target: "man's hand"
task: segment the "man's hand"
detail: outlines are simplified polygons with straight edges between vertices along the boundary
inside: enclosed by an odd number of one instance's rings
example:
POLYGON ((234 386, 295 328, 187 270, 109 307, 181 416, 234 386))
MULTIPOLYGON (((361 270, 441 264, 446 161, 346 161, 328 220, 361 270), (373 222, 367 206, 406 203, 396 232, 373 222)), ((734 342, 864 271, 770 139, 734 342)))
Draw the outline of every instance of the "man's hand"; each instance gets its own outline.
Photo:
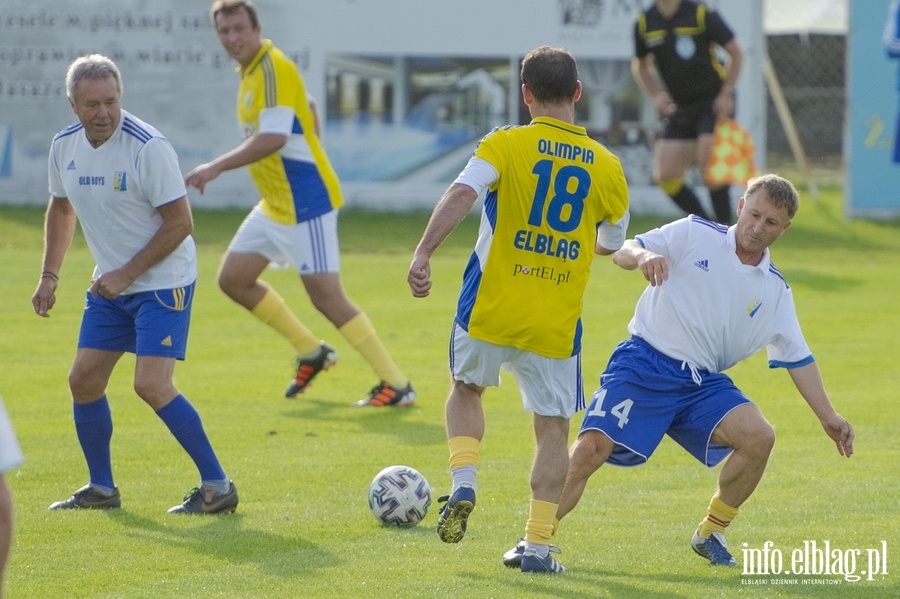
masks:
POLYGON ((657 286, 662 284, 668 277, 669 266, 665 257, 661 255, 645 250, 638 255, 638 267, 651 286, 657 286))
POLYGON ((660 92, 653 97, 653 103, 658 113, 663 117, 668 117, 675 113, 676 108, 676 104, 669 94, 665 92, 660 92))
POLYGON ((32 299, 33 308, 36 314, 45 318, 49 317, 49 310, 52 309, 56 302, 55 291, 58 285, 58 281, 52 278, 42 276, 32 299))
POLYGON ((118 269, 104 274, 94 281, 90 289, 93 298, 100 296, 111 300, 115 299, 123 292, 134 282, 134 278, 129 275, 121 269, 118 269))
POLYGON ((714 100, 713 105, 713 109, 718 121, 734 117, 734 96, 729 92, 722 92, 714 100))
POLYGON ((428 296, 433 283, 430 279, 431 270, 429 258, 416 253, 409 268, 407 280, 414 297, 424 298, 428 296))
POLYGON ((216 178, 221 172, 210 163, 206 163, 199 166, 190 171, 185 178, 185 185, 196 187, 203 195, 206 184, 216 178))
POLYGON ((855 434, 852 426, 849 422, 836 413, 821 422, 826 434, 835 442, 837 449, 841 455, 849 457, 854 453, 853 445, 855 434))

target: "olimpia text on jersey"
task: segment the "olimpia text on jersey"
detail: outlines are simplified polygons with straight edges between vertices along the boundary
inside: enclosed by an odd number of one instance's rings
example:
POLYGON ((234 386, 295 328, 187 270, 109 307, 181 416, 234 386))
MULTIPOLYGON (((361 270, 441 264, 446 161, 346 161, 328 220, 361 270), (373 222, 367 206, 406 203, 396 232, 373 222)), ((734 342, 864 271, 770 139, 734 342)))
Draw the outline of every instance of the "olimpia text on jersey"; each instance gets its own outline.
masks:
POLYGON ((572 144, 544 139, 539 139, 537 145, 538 153, 568 160, 575 161, 579 161, 585 164, 594 164, 594 154, 593 150, 572 144))

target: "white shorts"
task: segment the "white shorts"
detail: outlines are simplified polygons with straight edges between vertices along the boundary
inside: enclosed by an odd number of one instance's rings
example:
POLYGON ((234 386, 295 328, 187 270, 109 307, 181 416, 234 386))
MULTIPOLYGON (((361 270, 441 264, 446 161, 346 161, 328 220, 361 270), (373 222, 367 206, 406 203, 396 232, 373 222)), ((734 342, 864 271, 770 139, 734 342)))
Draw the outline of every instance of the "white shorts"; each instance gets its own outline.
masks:
POLYGON ((569 358, 561 359, 550 358, 509 346, 502 346, 471 338, 458 324, 454 322, 450 347, 450 369, 454 380, 481 387, 500 386, 500 369, 512 372, 516 378, 524 408, 539 415, 569 418, 577 411, 585 407, 580 353, 569 358))
POLYGON ((22 464, 23 460, 23 456, 11 423, 2 400, 2 396, 0 396, 0 473, 3 473, 22 464))
POLYGON ((253 253, 261 255, 278 265, 292 265, 300 275, 327 273, 336 273, 340 271, 340 261, 337 228, 337 209, 313 219, 292 225, 280 224, 269 218, 258 205, 247 215, 230 243, 228 251, 236 253, 253 253))

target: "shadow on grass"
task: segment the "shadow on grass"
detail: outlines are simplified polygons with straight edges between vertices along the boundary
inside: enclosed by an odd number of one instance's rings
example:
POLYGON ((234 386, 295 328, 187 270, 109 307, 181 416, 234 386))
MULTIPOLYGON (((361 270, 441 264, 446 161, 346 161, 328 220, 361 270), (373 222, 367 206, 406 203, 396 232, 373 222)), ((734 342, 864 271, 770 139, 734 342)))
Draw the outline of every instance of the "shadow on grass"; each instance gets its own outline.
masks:
POLYGON ((795 269, 791 268, 783 273, 789 285, 794 286, 804 286, 818 291, 837 292, 848 292, 849 289, 857 287, 864 284, 864 280, 857 278, 845 276, 834 276, 820 272, 803 269, 795 269))
POLYGON ((130 535, 150 544, 156 544, 162 549, 170 550, 174 547, 237 564, 253 563, 261 571, 273 576, 290 577, 315 575, 317 570, 339 566, 343 561, 323 547, 297 537, 289 537, 243 527, 243 516, 239 513, 212 517, 202 516, 177 516, 172 519, 172 524, 166 524, 125 511, 116 510, 110 512, 110 518, 129 531, 130 535), (189 522, 191 526, 177 527, 179 518, 189 522), (199 519, 206 519, 202 526, 192 526, 199 519))
POLYGON ((446 440, 443 422, 423 422, 418 416, 415 406, 404 408, 359 408, 324 400, 304 397, 302 404, 298 403, 296 409, 285 411, 284 416, 309 421, 340 421, 349 426, 355 422, 363 432, 394 436, 396 444, 411 446, 430 446, 437 442, 442 443, 446 440))
POLYGON ((432 510, 437 511, 435 508, 435 498, 433 497, 431 506, 425 519, 416 526, 402 528, 388 525, 374 524, 379 530, 390 537, 383 542, 401 544, 409 542, 409 537, 413 536, 417 538, 427 538, 432 539, 436 537, 435 525, 432 521, 432 510))
POLYGON ((703 582, 712 583, 713 581, 694 576, 655 576, 641 573, 634 584, 623 581, 623 573, 596 569, 579 568, 578 571, 570 571, 557 576, 541 574, 524 574, 516 570, 509 570, 510 575, 505 577, 468 574, 462 576, 476 584, 491 583, 494 587, 503 582, 509 587, 508 596, 534 597, 541 596, 553 597, 564 596, 570 599, 594 599, 598 597, 639 597, 643 599, 684 599, 685 595, 679 592, 651 591, 647 590, 648 580, 696 586, 698 590, 698 597, 703 595, 700 589, 703 582), (572 586, 577 585, 592 590, 580 591, 572 586))
POLYGON ((774 243, 772 247, 773 260, 777 265, 781 248, 813 250, 817 249, 828 250, 839 248, 848 252, 863 254, 896 249, 894 244, 869 237, 855 231, 854 227, 847 227, 838 231, 830 231, 814 228, 805 228, 798 226, 790 229, 784 233, 783 237, 774 243))
POLYGON ((562 597, 580 599, 593 599, 597 597, 639 597, 643 599, 683 599, 687 597, 727 597, 748 595, 753 597, 784 596, 821 597, 896 597, 896 588, 841 584, 827 587, 821 584, 781 586, 776 585, 743 586, 740 569, 710 567, 709 575, 695 575, 655 574, 646 570, 632 573, 580 567, 575 571, 571 570, 559 576, 538 574, 528 575, 515 570, 508 576, 466 574, 461 576, 475 585, 491 584, 492 588, 504 583, 509 589, 502 595, 513 597, 562 597), (676 585, 689 591, 672 591, 650 590, 648 586, 659 586, 676 585), (575 585, 591 590, 575 590, 575 585))
POLYGON ((875 251, 896 250, 896 245, 892 239, 875 239, 866 231, 871 225, 881 229, 895 229, 900 219, 884 221, 859 219, 847 219, 840 211, 840 207, 826 204, 818 204, 801 210, 793 220, 795 224, 775 245, 774 253, 777 264, 778 245, 808 249, 828 249, 840 248, 853 252, 867 253, 875 251))

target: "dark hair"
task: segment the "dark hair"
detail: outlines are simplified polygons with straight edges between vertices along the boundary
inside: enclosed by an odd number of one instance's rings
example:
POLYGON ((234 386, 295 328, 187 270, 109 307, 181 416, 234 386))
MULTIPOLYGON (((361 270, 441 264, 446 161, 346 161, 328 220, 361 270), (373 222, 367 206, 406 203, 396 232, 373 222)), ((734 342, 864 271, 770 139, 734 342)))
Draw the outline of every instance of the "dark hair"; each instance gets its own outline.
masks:
POLYGON ((211 7, 210 12, 214 25, 216 21, 216 17, 219 13, 226 14, 234 14, 239 12, 245 8, 250 20, 251 25, 255 30, 259 25, 258 9, 255 4, 250 0, 215 0, 211 7))
POLYGON ((762 187, 773 205, 779 208, 786 208, 788 212, 788 217, 792 219, 799 209, 799 195, 792 183, 788 180, 775 174, 766 174, 753 178, 748 181, 745 196, 746 198, 762 187))
POLYGON ((554 48, 547 46, 541 46, 527 54, 522 62, 521 73, 522 82, 531 92, 537 101, 546 104, 555 104, 572 100, 578 85, 578 73, 575 59, 569 51, 563 48, 554 48))
POLYGON ((77 84, 83 79, 94 80, 104 80, 110 78, 115 80, 119 97, 123 95, 123 85, 120 72, 112 60, 100 54, 93 54, 82 56, 73 61, 69 66, 66 77, 66 89, 68 98, 74 101, 77 84))

